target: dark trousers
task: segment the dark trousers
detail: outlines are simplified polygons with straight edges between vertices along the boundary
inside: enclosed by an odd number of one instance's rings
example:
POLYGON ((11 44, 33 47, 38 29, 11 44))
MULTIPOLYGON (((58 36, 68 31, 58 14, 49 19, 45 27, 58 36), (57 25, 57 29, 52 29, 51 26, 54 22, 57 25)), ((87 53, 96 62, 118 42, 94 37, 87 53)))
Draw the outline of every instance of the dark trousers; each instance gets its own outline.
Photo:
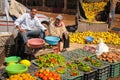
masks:
POLYGON ((45 37, 45 32, 41 30, 34 30, 30 31, 32 30, 27 30, 26 33, 20 32, 19 33, 19 34, 22 39, 24 44, 26 44, 29 38, 33 38, 38 37, 44 39, 45 37))
POLYGON ((62 38, 63 42, 63 48, 69 48, 70 40, 69 39, 69 35, 67 39, 66 39, 64 34, 62 35, 63 39, 62 38))

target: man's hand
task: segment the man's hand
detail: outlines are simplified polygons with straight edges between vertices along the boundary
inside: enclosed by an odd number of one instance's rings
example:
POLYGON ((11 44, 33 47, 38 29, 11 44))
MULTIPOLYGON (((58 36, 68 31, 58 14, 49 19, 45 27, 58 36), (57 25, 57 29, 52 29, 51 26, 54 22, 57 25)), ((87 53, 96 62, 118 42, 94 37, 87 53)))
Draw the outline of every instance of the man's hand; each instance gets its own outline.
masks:
POLYGON ((69 33, 68 32, 64 32, 65 38, 68 39, 69 33))
POLYGON ((26 33, 26 30, 22 29, 21 26, 16 26, 20 32, 26 33))
POLYGON ((20 29, 21 32, 26 33, 26 30, 22 29, 20 29))
POLYGON ((46 36, 50 35, 49 31, 46 29, 45 32, 46 36))

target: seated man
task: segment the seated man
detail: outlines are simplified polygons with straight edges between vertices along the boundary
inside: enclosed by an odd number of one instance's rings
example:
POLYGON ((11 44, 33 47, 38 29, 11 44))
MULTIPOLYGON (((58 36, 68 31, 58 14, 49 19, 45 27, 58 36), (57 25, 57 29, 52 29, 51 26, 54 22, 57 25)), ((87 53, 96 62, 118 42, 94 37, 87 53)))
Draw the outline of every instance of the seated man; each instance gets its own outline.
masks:
MULTIPOLYGON (((37 10, 35 9, 31 9, 30 13, 25 13, 17 19, 16 18, 15 24, 16 28, 17 28, 23 40, 24 44, 26 44, 30 36, 31 37, 36 37, 36 36, 41 38, 44 39, 45 35, 45 31, 47 30, 40 22, 40 21, 36 16, 37 10)), ((28 44, 27 46, 29 46, 28 44)))
POLYGON ((49 28, 50 28, 50 35, 55 36, 61 37, 60 38, 63 43, 63 47, 62 51, 66 51, 66 48, 69 48, 69 36, 64 24, 62 20, 63 18, 63 16, 59 14, 56 18, 56 20, 55 21, 51 21, 49 28))

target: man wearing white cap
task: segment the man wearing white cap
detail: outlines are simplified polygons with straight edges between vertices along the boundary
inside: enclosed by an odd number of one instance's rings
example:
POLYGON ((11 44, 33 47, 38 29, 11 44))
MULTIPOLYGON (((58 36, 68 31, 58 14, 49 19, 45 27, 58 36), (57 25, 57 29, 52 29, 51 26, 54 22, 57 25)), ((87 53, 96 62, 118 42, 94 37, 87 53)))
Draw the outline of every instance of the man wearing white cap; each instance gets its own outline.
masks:
POLYGON ((66 51, 66 48, 69 48, 69 38, 68 31, 66 29, 64 24, 62 20, 63 18, 63 17, 60 13, 56 18, 56 19, 51 22, 50 25, 50 35, 55 36, 61 37, 60 38, 63 43, 63 47, 62 51, 66 51))

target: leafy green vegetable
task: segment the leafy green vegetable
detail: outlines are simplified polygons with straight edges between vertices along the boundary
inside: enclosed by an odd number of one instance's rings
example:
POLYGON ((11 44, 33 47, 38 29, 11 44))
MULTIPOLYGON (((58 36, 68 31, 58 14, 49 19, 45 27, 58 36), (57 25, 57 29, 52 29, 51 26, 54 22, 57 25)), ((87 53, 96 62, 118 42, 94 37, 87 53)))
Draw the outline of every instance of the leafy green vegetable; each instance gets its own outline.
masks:
POLYGON ((37 60, 36 59, 36 63, 37 63, 39 67, 50 67, 63 66, 65 63, 65 58, 62 56, 58 54, 53 53, 49 54, 51 53, 48 54, 43 56, 39 56, 37 60))

